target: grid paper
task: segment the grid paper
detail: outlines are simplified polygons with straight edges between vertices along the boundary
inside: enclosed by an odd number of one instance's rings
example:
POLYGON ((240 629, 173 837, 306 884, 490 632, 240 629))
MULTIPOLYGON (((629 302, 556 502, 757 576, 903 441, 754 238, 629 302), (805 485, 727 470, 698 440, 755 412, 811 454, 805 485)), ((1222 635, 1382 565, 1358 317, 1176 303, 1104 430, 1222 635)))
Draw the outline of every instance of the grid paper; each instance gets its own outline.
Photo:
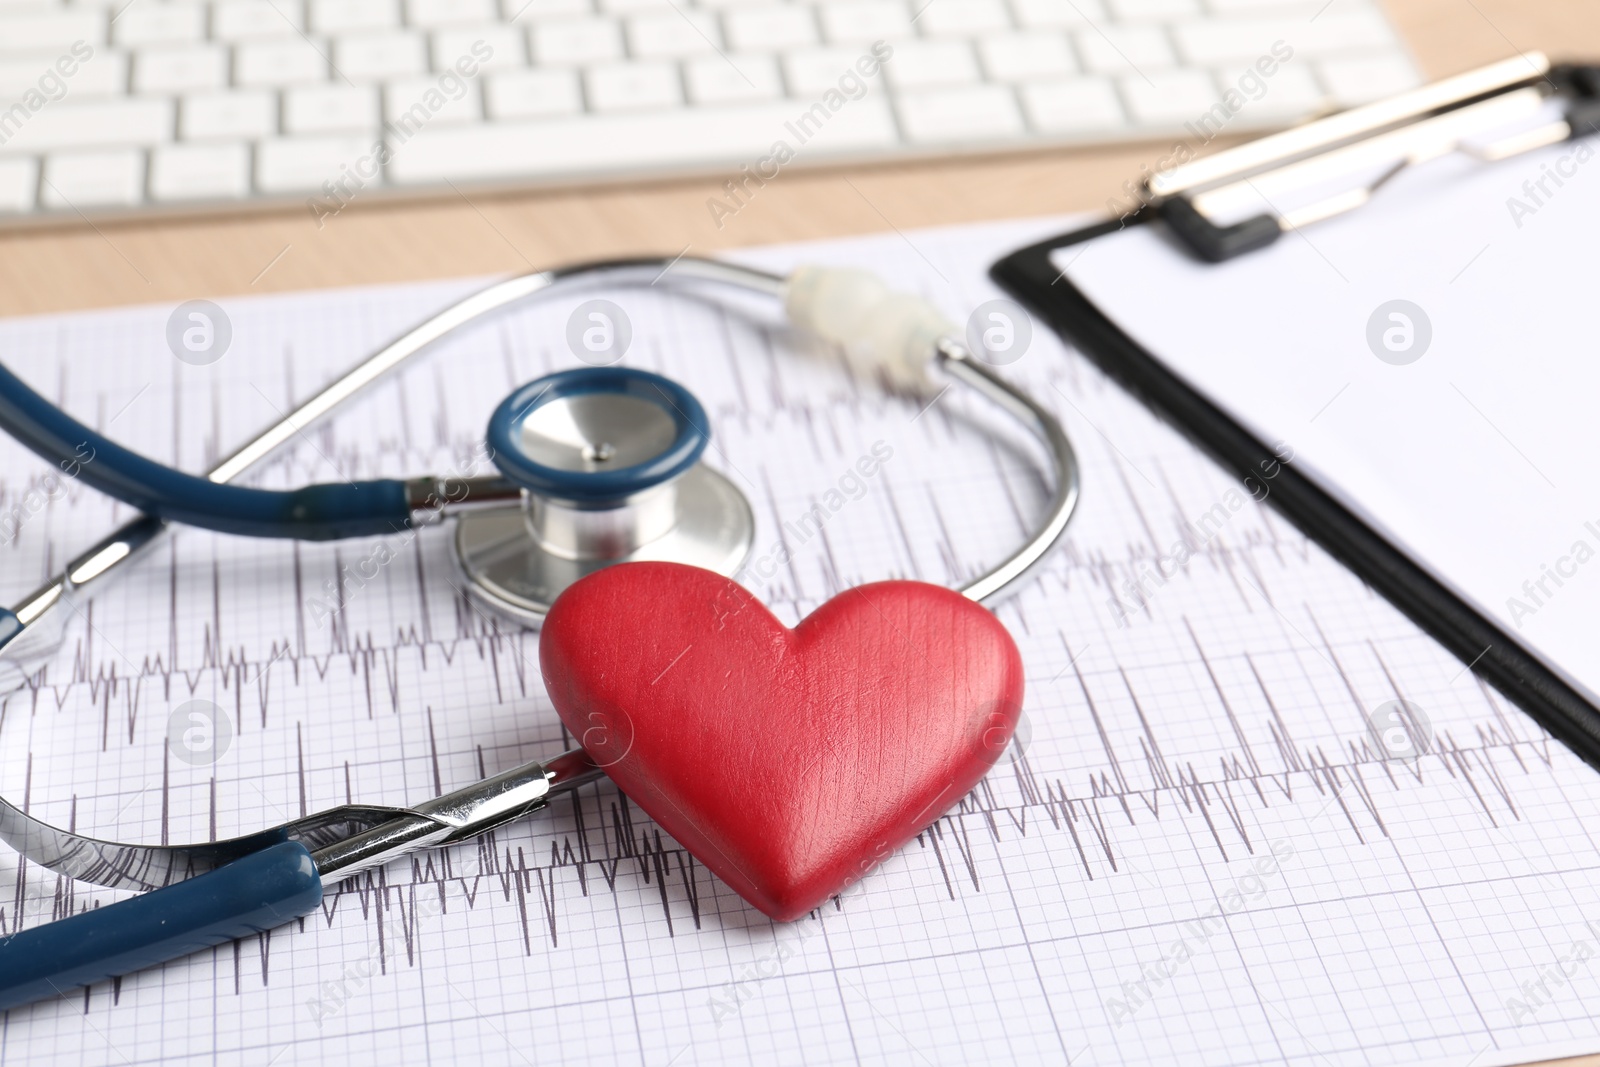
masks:
MULTIPOLYGON (((874 1063, 1501 1064, 1600 1048, 1589 1006, 1600 992, 1600 787, 1591 771, 1303 537, 1240 488, 1037 325, 1028 354, 1005 369, 1064 419, 1083 462, 1083 501, 1062 548, 1035 583, 999 609, 1028 668, 1024 738, 962 803, 837 901, 781 927, 748 908, 604 781, 479 841, 412 857, 330 891, 318 913, 278 930, 8 1015, 0 1027, 0 1063, 874 1063), (1422 708, 1430 727, 1420 759, 1383 759, 1367 717, 1396 698, 1422 708), (1202 544, 1191 526, 1221 504, 1227 520, 1202 544)), ((311 606, 342 567, 372 556, 376 544, 267 544, 185 529, 69 624, 66 645, 39 677, 2 704, 0 788, 42 818, 112 839, 177 842, 233 835, 344 802, 411 803, 571 745, 537 680, 537 635, 488 620, 461 596, 444 529, 425 530, 329 613, 311 606), (176 759, 169 720, 192 699, 221 706, 233 736, 214 764, 176 759)), ((670 374, 697 392, 714 424, 709 461, 746 489, 757 511, 756 557, 787 543, 794 559, 751 587, 790 622, 852 583, 893 576, 956 584, 1014 548, 1047 495, 1031 443, 958 388, 934 402, 891 396, 773 326, 654 290, 607 293, 633 320, 627 363, 670 374), (893 455, 803 544, 785 531, 881 441, 893 455)), ((5 362, 83 419, 153 457, 197 471, 374 347, 476 283, 458 282, 227 301, 233 347, 209 368, 178 363, 165 346, 166 306, 0 323, 5 362)), ((564 343, 567 316, 584 296, 533 305, 455 340, 295 442, 258 480, 264 486, 426 472, 466 461, 494 404, 516 384, 575 362, 564 343)), ((1066 225, 1057 220, 868 238, 748 254, 770 267, 806 260, 864 265, 935 300, 958 321, 995 293, 982 271, 998 254, 1066 225)), ((129 513, 71 482, 22 523, 0 569, 0 595, 14 600, 129 513)), ((62 879, 0 855, 0 930, 34 925, 123 895, 62 879)), ((0 485, 7 514, 51 468, 7 441, 0 485)))

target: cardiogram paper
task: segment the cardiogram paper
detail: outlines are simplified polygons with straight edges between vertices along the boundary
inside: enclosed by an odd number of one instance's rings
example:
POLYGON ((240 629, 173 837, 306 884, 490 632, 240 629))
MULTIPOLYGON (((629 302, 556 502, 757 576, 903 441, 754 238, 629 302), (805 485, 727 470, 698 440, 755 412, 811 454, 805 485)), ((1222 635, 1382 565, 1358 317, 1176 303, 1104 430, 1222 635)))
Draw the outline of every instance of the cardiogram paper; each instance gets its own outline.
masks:
MULTIPOLYGON (((1299 534, 1035 323, 1027 353, 1003 369, 1064 419, 1083 463, 1083 500, 1063 547, 1033 585, 998 609, 1026 659, 1028 696, 1020 739, 971 796, 839 900, 797 923, 776 927, 732 894, 605 782, 476 842, 413 857, 339 887, 306 921, 11 1014, 0 1029, 4 1063, 968 1064, 1502 1064, 1600 1048, 1599 782, 1595 774, 1299 534), (1387 759, 1373 732, 1403 699, 1417 734, 1413 758, 1387 759)), ((245 832, 343 802, 411 803, 570 745, 538 681, 537 636, 484 616, 463 597, 442 527, 380 543, 271 544, 184 530, 70 622, 65 646, 30 686, 3 701, 0 789, 37 815, 102 837, 177 842, 245 832)), ((1037 456, 1022 434, 957 386, 933 402, 890 396, 777 329, 655 290, 608 293, 634 325, 626 363, 678 377, 705 402, 716 436, 706 458, 750 494, 759 524, 749 587, 791 621, 850 584, 892 576, 955 584, 1002 558, 1024 535, 1047 496, 1037 456), (887 455, 870 478, 852 474, 867 455, 887 455)), ((83 419, 155 458, 198 471, 364 354, 478 283, 454 282, 220 301, 233 328, 229 351, 207 367, 177 361, 166 343, 167 306, 0 322, 4 361, 83 419)), ((531 306, 460 337, 293 442, 257 479, 263 486, 436 471, 470 463, 490 410, 514 385, 576 361, 565 345, 567 318, 582 296, 531 306)), ((867 266, 932 298, 958 321, 998 294, 983 274, 995 256, 1066 225, 1053 220, 877 237, 748 253, 773 268, 806 260, 867 266)), ((128 514, 7 442, 0 485, 16 539, 1 548, 0 591, 13 601, 128 514)), ((2 853, 0 921, 8 931, 118 899, 121 894, 65 881, 2 853)))

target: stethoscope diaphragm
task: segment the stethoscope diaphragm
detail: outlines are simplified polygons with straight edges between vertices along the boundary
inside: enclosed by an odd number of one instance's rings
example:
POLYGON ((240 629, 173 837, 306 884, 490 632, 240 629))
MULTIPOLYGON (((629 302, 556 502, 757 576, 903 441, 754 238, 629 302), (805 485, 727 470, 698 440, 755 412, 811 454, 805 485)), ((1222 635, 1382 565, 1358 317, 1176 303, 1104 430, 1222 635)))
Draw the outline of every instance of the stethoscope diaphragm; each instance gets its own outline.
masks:
POLYGON ((746 497, 730 479, 700 462, 711 436, 704 409, 686 388, 658 374, 626 367, 587 367, 553 373, 522 386, 502 402, 490 420, 485 444, 496 467, 521 489, 521 503, 461 513, 452 544, 470 598, 482 608, 525 625, 537 625, 558 596, 582 577, 618 562, 657 561, 684 563, 732 577, 744 563, 753 544, 754 518, 746 497))

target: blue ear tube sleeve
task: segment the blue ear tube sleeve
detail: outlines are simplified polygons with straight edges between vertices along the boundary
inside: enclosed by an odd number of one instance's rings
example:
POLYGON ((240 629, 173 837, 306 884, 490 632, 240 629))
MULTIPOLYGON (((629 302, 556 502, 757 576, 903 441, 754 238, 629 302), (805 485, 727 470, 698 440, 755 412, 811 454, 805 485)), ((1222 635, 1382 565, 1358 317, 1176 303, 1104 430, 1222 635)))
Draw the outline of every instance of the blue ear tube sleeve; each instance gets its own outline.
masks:
POLYGON ((194 952, 269 929, 316 910, 322 899, 321 881, 309 851, 299 843, 287 840, 193 878, 0 939, 0 1011, 68 993, 72 989, 187 956, 194 952))
POLYGON ((64 473, 143 512, 170 521, 243 536, 325 540, 388 534, 410 526, 410 506, 404 482, 395 480, 313 485, 287 492, 218 484, 147 459, 86 427, 39 395, 7 369, 0 365, 0 427, 51 463, 56 463, 64 473))

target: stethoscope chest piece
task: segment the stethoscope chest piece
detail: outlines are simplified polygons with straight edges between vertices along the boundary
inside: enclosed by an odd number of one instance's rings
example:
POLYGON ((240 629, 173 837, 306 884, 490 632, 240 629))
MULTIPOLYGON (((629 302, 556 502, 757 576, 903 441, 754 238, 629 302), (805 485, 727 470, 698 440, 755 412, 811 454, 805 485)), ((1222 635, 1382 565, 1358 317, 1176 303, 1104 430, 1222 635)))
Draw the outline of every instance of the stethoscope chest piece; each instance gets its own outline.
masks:
POLYGON ((518 389, 501 404, 490 420, 487 442, 499 471, 522 488, 521 505, 465 513, 457 522, 453 547, 470 597, 485 610, 536 627, 560 593, 586 575, 621 561, 667 561, 689 564, 732 576, 745 562, 753 543, 754 521, 749 503, 734 483, 699 462, 709 440, 709 425, 702 407, 686 389, 659 375, 627 367, 580 368, 548 375, 518 389))

